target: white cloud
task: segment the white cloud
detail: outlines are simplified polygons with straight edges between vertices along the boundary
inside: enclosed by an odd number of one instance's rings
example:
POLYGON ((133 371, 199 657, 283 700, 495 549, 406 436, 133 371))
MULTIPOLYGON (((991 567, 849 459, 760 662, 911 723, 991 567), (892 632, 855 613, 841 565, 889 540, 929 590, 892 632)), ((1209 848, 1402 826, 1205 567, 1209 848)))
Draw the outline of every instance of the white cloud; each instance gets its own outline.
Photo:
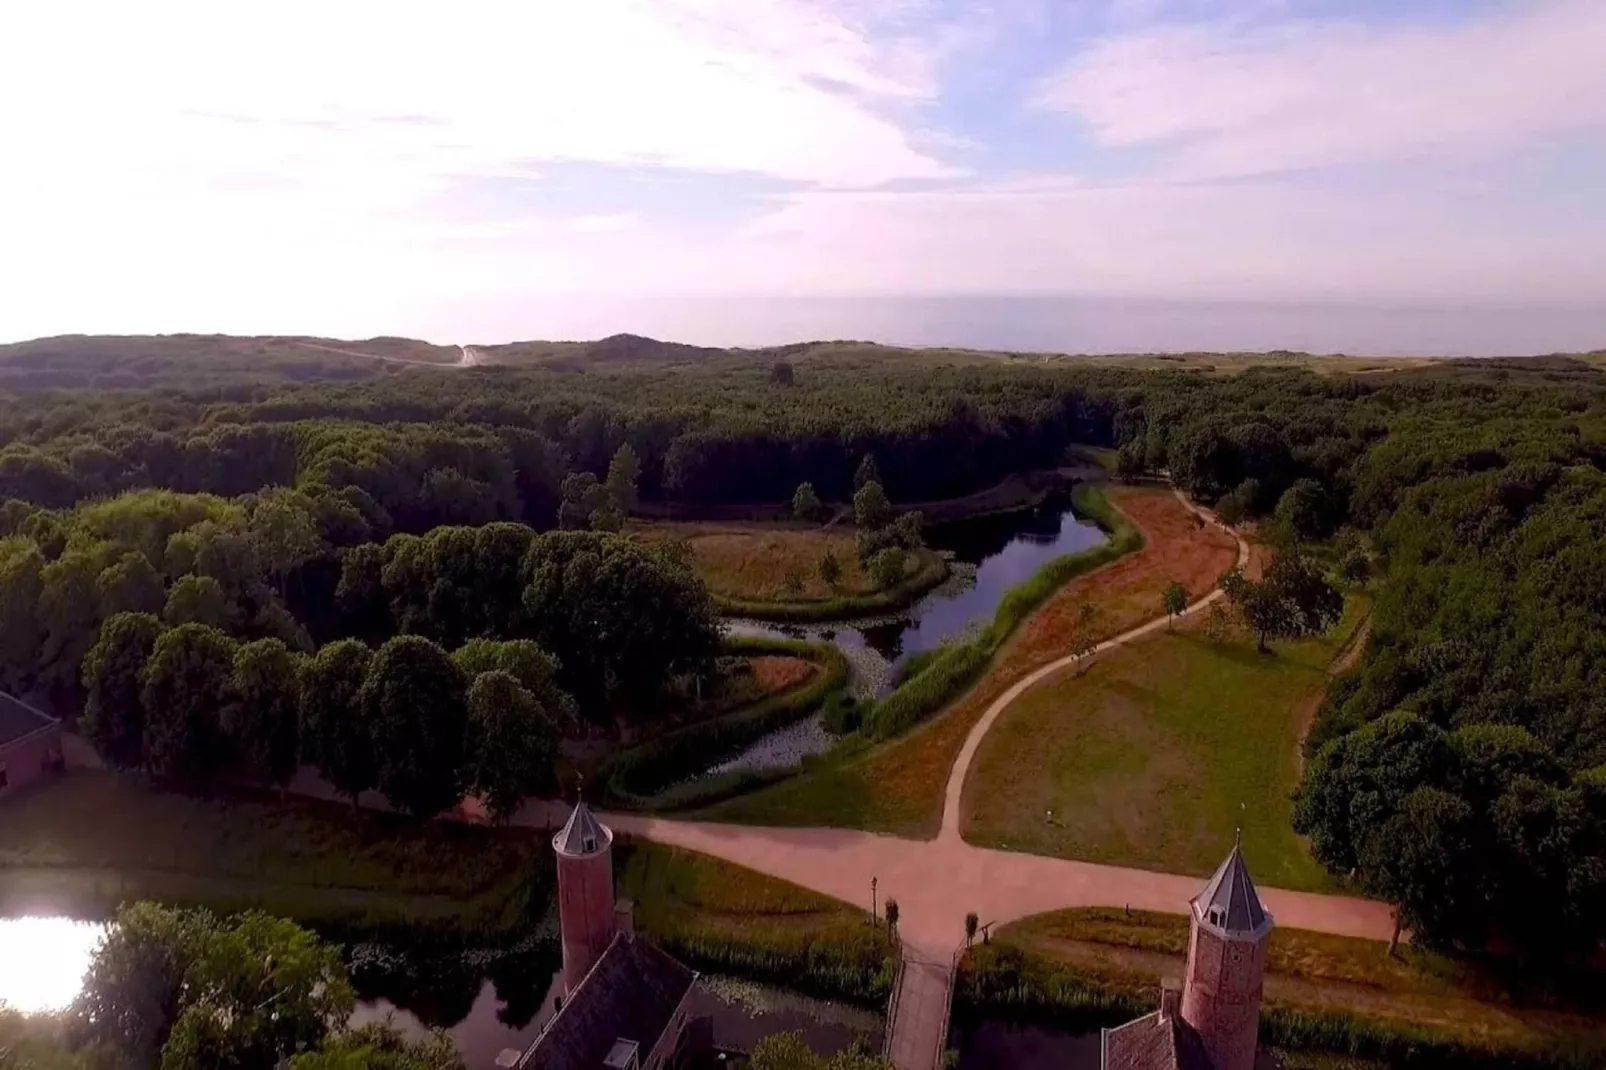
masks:
POLYGON ((639 217, 633 213, 618 213, 614 214, 598 214, 578 216, 570 220, 568 225, 571 230, 583 232, 616 232, 631 229, 640 223, 639 217))
POLYGON ((1115 147, 1150 146, 1171 150, 1171 175, 1198 178, 1493 149, 1547 136, 1606 128, 1606 4, 1598 0, 1540 0, 1519 11, 1450 24, 1379 27, 1350 22, 1288 22, 1252 29, 1235 22, 1162 26, 1106 37, 1041 84, 1034 100, 1040 107, 1072 113, 1087 124, 1100 144, 1115 147))
POLYGON ((837 16, 829 5, 805 0, 470 0, 448 6, 418 2, 288 0, 272 5, 220 4, 195 0, 59 0, 46 4, 9 4, 0 19, 6 54, 0 68, 0 134, 9 150, 27 155, 40 188, 62 179, 87 186, 200 184, 208 188, 323 186, 380 197, 434 185, 444 176, 508 172, 538 160, 576 160, 758 174, 824 185, 871 185, 893 179, 942 175, 949 169, 916 147, 882 107, 931 97, 936 84, 917 53, 896 40, 885 48, 868 26, 837 16))

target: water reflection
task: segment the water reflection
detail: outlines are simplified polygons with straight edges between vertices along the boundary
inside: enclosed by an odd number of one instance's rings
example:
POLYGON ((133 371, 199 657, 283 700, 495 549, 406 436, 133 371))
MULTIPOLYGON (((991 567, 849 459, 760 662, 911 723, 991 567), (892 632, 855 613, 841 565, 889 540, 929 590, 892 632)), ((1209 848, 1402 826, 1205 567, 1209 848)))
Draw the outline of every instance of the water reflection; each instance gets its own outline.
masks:
POLYGON ((957 1070, 1098 1070, 1101 1063, 1101 1037, 1098 1031, 1074 1034, 1043 1026, 992 1021, 964 1022, 956 1020, 950 1042, 958 1053, 957 1070))
POLYGON ((732 633, 814 639, 834 643, 847 656, 863 695, 883 695, 893 684, 898 666, 911 655, 931 649, 970 628, 986 626, 1009 589, 1024 582, 1052 559, 1099 545, 1107 537, 1096 525, 1081 520, 1072 512, 1069 495, 1052 495, 1036 508, 931 526, 925 533, 930 547, 950 553, 960 567, 960 581, 943 585, 901 614, 861 622, 794 626, 743 620, 730 622, 732 633))
POLYGON ((23 917, 0 920, 0 1003, 27 1013, 59 1011, 70 1005, 80 992, 91 956, 104 931, 104 925, 57 917, 23 917))

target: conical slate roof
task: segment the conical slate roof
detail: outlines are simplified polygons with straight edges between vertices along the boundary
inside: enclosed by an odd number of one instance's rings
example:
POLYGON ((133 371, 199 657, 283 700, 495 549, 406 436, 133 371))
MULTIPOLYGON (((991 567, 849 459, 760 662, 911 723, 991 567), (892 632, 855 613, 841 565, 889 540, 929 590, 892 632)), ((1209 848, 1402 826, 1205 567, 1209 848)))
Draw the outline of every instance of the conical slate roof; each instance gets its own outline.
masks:
POLYGON ((1270 919, 1262 904, 1242 856, 1239 843, 1235 842, 1233 849, 1198 896, 1191 901, 1196 917, 1230 933, 1247 934, 1258 932, 1270 919))
POLYGON ((597 820, 584 802, 580 801, 576 805, 567 822, 553 840, 554 847, 558 852, 568 855, 584 855, 596 853, 608 847, 612 838, 612 832, 597 820))

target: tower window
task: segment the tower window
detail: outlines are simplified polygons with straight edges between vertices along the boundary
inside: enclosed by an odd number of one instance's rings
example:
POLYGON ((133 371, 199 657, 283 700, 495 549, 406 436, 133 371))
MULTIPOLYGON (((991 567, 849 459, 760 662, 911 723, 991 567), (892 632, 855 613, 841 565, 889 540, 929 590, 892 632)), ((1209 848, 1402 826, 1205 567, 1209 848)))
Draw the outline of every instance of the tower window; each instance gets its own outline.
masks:
POLYGON ((1212 907, 1209 912, 1208 919, 1212 925, 1220 926, 1224 924, 1224 911, 1218 907, 1212 907))
POLYGON ((596 850, 596 841, 594 837, 588 836, 583 838, 582 847, 585 852, 590 852, 596 850))

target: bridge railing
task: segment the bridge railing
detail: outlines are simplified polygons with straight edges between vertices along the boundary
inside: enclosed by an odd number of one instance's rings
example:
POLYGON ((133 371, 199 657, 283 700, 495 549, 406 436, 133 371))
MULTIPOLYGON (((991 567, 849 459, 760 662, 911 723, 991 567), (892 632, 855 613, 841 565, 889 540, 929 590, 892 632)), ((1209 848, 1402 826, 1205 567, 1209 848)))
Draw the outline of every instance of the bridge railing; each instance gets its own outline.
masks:
POLYGON ((898 949, 898 963, 893 976, 887 1011, 882 1052, 882 1057, 890 1061, 892 1054, 892 1047, 904 973, 906 966, 906 959, 901 944, 898 949))

